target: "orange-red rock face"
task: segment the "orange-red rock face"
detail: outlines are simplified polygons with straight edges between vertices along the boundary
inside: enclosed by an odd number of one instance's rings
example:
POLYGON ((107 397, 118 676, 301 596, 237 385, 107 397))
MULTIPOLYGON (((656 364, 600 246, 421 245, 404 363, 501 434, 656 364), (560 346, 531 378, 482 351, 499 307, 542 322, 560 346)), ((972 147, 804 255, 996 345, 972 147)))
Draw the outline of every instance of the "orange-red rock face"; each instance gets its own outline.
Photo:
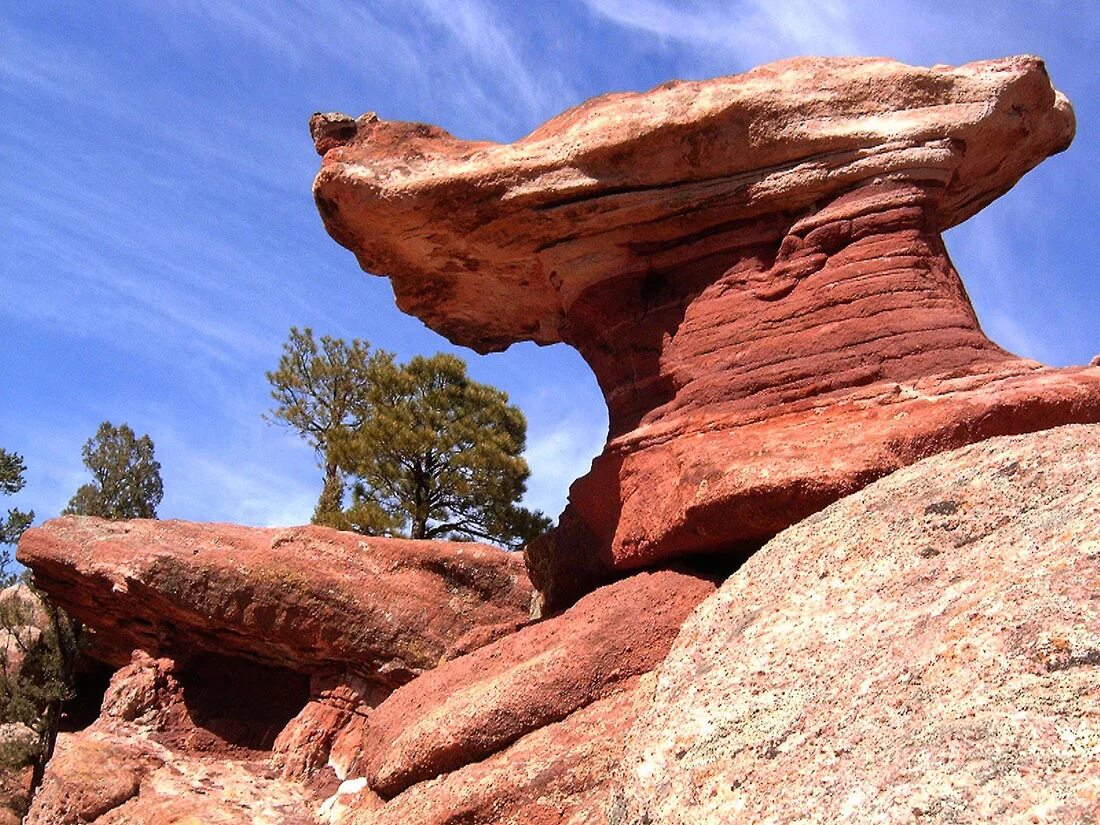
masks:
POLYGON ((587 595, 561 615, 530 626, 483 648, 444 664, 392 693, 368 718, 360 764, 352 767, 364 771, 372 789, 387 799, 420 782, 498 753, 528 733, 556 723, 598 700, 633 687, 638 677, 654 669, 665 656, 686 616, 716 588, 711 580, 670 570, 640 573, 587 595))
POLYGON ((602 581, 663 559, 704 552, 738 553, 872 480, 921 457, 990 436, 1100 419, 1100 370, 1049 370, 1006 353, 984 337, 939 235, 1000 195, 1034 164, 1069 145, 1074 129, 1072 111, 1036 58, 1023 57, 952 67, 914 68, 886 60, 810 59, 787 61, 709 82, 669 84, 642 95, 610 95, 582 104, 511 145, 463 142, 434 127, 319 114, 311 125, 323 163, 314 187, 318 206, 332 236, 355 252, 364 269, 391 277, 399 305, 456 342, 486 351, 524 340, 573 344, 593 367, 610 409, 610 441, 588 475, 574 485, 557 531, 527 549, 529 572, 551 607, 567 604, 602 581))
POLYGON ((283 529, 151 520, 111 522, 85 517, 64 517, 25 532, 17 554, 52 600, 129 658, 129 651, 208 653, 243 659, 304 674, 324 674, 349 668, 390 689, 433 667, 455 647, 468 650, 467 636, 481 637, 500 624, 511 628, 528 613, 531 590, 520 559, 499 549, 477 544, 364 537, 316 526, 283 529))

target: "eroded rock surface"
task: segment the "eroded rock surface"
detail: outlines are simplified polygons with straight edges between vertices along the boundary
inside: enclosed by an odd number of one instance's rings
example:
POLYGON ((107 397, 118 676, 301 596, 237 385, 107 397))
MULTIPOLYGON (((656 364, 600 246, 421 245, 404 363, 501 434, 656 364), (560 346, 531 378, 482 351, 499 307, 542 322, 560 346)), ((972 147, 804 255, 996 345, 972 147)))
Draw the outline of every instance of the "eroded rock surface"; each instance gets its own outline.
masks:
POLYGON ((563 614, 534 625, 445 664, 394 692, 368 719, 359 768, 364 770, 372 789, 388 799, 415 784, 493 755, 524 735, 561 720, 593 702, 631 687, 635 680, 661 663, 684 619, 699 602, 714 591, 714 582, 698 576, 668 570, 638 574, 589 594, 563 614))
POLYGON ((653 707, 641 715, 630 736, 612 822, 693 825, 747 822, 994 822, 1049 823, 1094 822, 1100 815, 1100 539, 1100 426, 1072 426, 1032 435, 992 440, 920 462, 870 486, 778 535, 690 616, 660 672, 653 707))
POLYGON ((324 821, 338 825, 594 825, 608 825, 607 811, 611 809, 612 776, 622 757, 627 733, 641 711, 648 706, 655 678, 652 673, 631 681, 617 692, 580 709, 562 720, 528 733, 511 746, 483 760, 473 762, 447 774, 412 786, 384 805, 368 787, 335 797, 324 821))
POLYGON ((299 673, 323 673, 349 666, 372 681, 392 688, 437 665, 451 647, 474 631, 521 620, 528 615, 531 589, 520 558, 487 545, 364 537, 316 526, 276 529, 168 521, 111 522, 85 517, 64 517, 27 531, 19 544, 18 559, 33 570, 36 584, 72 616, 112 640, 112 648, 129 651, 207 653, 246 660, 299 673))
POLYGON ((26 825, 164 825, 168 823, 198 823, 220 825, 314 825, 317 801, 304 786, 278 779, 271 769, 254 761, 182 752, 147 741, 138 728, 124 724, 98 725, 79 733, 61 735, 44 783, 26 819, 26 825))
POLYGON ((136 651, 130 664, 116 672, 105 695, 99 717, 88 729, 59 735, 57 746, 26 820, 29 825, 163 825, 167 823, 236 823, 310 825, 320 799, 306 784, 282 778, 269 759, 270 742, 287 716, 270 716, 286 686, 273 679, 260 691, 241 681, 237 672, 197 672, 194 666, 136 651), (224 692, 210 683, 224 678, 224 692))
POLYGON ((1050 370, 1004 352, 984 337, 939 235, 999 196, 1042 159, 1067 147, 1075 129, 1071 110, 1036 57, 1018 57, 951 67, 916 68, 881 59, 796 59, 713 81, 668 84, 646 93, 602 96, 569 111, 513 144, 470 143, 431 126, 320 114, 310 124, 323 162, 313 190, 327 229, 368 271, 391 277, 399 306, 457 342, 485 352, 519 341, 566 342, 577 348, 594 370, 609 406, 611 439, 589 474, 575 484, 558 530, 528 549, 530 574, 551 607, 560 607, 620 572, 686 554, 743 552, 839 497, 922 457, 984 438, 1100 419, 1100 370, 1050 370))

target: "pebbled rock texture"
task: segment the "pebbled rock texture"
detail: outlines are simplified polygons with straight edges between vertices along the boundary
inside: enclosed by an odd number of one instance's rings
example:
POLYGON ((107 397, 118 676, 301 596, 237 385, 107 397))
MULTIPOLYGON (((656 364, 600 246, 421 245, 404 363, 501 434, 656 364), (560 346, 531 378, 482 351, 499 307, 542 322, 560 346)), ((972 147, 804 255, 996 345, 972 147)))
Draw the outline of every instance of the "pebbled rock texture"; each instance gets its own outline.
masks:
POLYGON ((1033 435, 996 439, 931 458, 893 474, 781 533, 756 554, 689 618, 661 669, 652 707, 640 717, 630 735, 611 817, 612 824, 911 822, 1084 823, 1100 818, 1100 472, 1100 426, 1068 426, 1033 435))
POLYGON ((493 755, 528 733, 561 720, 596 701, 633 686, 637 678, 659 665, 685 618, 698 603, 715 591, 713 582, 693 575, 668 570, 640 573, 589 594, 563 614, 528 627, 427 673, 391 694, 368 718, 361 759, 371 789, 389 799, 410 786, 493 755))
POLYGON ((610 440, 588 475, 575 484, 557 530, 527 549, 529 571, 549 607, 556 609, 623 571, 702 551, 741 554, 823 506, 910 462, 978 439, 1100 419, 1100 370, 1050 370, 1008 354, 984 337, 939 235, 1004 193, 1040 160, 1069 146, 1074 130, 1073 112, 1037 58, 1024 56, 949 67, 915 68, 884 59, 800 58, 709 81, 667 84, 644 94, 609 94, 573 108, 511 145, 465 142, 433 126, 382 121, 375 116, 316 115, 310 125, 323 162, 313 190, 329 234, 354 252, 364 270, 391 277, 398 304, 456 342, 487 352, 517 341, 566 342, 577 348, 595 372, 609 407, 610 440))
POLYGON ((147 520, 111 522, 85 517, 64 517, 25 532, 17 556, 34 574, 35 583, 71 615, 112 641, 111 648, 159 653, 215 654, 306 674, 321 674, 351 666, 363 677, 391 689, 438 664, 451 648, 474 632, 521 620, 528 615, 531 590, 520 557, 481 544, 370 538, 316 526, 276 529, 147 520))
POLYGON ((316 800, 304 786, 277 779, 271 770, 255 762, 184 753, 153 744, 142 738, 140 731, 126 724, 107 728, 97 727, 73 734, 61 734, 43 784, 26 819, 25 825, 224 825, 315 825, 316 800))

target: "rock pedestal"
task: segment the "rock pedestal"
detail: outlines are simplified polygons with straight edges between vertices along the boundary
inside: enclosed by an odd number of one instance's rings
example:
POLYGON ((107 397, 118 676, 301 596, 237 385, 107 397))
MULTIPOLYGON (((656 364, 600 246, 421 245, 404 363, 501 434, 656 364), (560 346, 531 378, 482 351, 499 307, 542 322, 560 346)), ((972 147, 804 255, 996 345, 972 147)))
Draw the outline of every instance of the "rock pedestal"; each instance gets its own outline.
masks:
POLYGON ((594 370, 609 408, 610 440, 589 474, 574 485, 557 531, 527 549, 529 573, 551 608, 560 607, 623 571, 697 553, 742 554, 800 519, 882 475, 930 454, 995 435, 1024 432, 1064 423, 1100 420, 1100 369, 1049 370, 1001 350, 984 336, 939 234, 983 208, 1042 159, 1067 147, 1075 130, 1072 112, 1037 58, 1019 57, 953 67, 914 68, 883 59, 797 59, 702 83, 671 83, 644 94, 606 95, 568 111, 512 145, 464 142, 433 126, 318 114, 310 125, 323 162, 313 190, 326 227, 370 272, 390 276, 399 305, 457 343, 488 352, 522 340, 575 346, 594 370))

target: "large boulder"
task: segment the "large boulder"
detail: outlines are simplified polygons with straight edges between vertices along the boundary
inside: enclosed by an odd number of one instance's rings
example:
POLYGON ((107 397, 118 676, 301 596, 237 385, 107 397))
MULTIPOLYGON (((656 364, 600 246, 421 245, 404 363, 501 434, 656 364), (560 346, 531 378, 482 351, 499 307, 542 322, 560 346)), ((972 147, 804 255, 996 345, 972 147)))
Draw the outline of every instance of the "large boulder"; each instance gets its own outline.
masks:
POLYGON ((125 651, 124 665, 135 648, 154 654, 206 653, 309 674, 352 668, 370 681, 392 688, 437 665, 455 647, 464 649, 467 638, 502 624, 510 628, 528 615, 531 591, 520 556, 479 544, 366 537, 315 526, 281 529, 149 520, 114 522, 85 517, 63 517, 27 531, 19 544, 18 559, 33 571, 35 583, 74 618, 94 629, 103 649, 125 651))
POLYGON ((370 272, 391 277, 399 306, 455 342, 488 352, 517 341, 566 342, 577 348, 595 372, 609 407, 610 440, 589 474, 574 485, 557 531, 527 549, 530 574, 550 607, 560 607, 623 571, 699 552, 744 554, 780 530, 875 479, 928 455, 1000 434, 1020 433, 1064 423, 1100 421, 1100 369, 1050 370, 1008 354, 984 337, 940 235, 1002 194, 1041 159, 1067 148, 1075 131, 1072 110, 1035 57, 1015 57, 960 66, 910 67, 886 59, 795 59, 712 81, 668 84, 646 93, 604 95, 564 113, 511 145, 462 141, 435 127, 332 114, 315 116, 310 126, 323 162, 313 190, 327 229, 370 272))
POLYGON ((992 440, 922 461, 864 489, 778 535, 690 616, 659 673, 655 698, 631 731, 612 810, 612 824, 707 825, 711 823, 1094 822, 1100 817, 1100 470, 1100 426, 1069 426, 1038 434, 992 440))

